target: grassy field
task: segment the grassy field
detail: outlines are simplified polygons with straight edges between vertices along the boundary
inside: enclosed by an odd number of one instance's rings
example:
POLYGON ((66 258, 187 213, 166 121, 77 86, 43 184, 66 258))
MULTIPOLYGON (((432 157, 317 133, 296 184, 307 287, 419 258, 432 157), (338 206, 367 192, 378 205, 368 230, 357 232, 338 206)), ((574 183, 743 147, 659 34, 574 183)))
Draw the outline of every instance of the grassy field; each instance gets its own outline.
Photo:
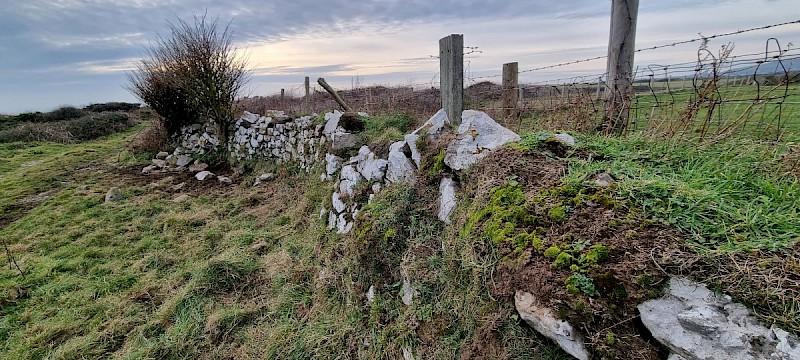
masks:
MULTIPOLYGON (((450 227, 437 221, 432 207, 441 174, 431 153, 417 186, 389 186, 366 211, 352 235, 341 236, 328 232, 318 213, 330 205, 330 184, 319 181, 318 171, 307 174, 291 168, 278 180, 256 187, 251 186, 254 175, 273 168, 266 164, 246 164, 250 172, 226 168, 216 170, 234 177, 234 185, 202 184, 183 174, 144 176, 139 172, 153 154, 132 154, 125 147, 144 124, 124 133, 81 144, 15 143, 0 145, 0 204, 5 220, 0 223, 0 235, 23 275, 6 255, 0 259, 0 357, 12 359, 120 358, 124 359, 249 358, 309 359, 399 358, 407 347, 422 359, 480 358, 557 359, 569 358, 519 319, 505 291, 500 284, 503 271, 544 259, 530 243, 512 245, 491 240, 493 216, 480 210, 489 206, 524 206, 542 222, 535 226, 519 224, 513 234, 541 231, 546 244, 565 248, 564 241, 589 246, 573 237, 546 237, 548 225, 565 231, 582 218, 582 207, 600 202, 619 214, 626 228, 644 233, 646 228, 667 229, 681 241, 666 248, 657 263, 672 274, 682 274, 706 281, 758 310, 761 319, 775 322, 798 334, 798 288, 783 280, 797 276, 800 186, 782 161, 786 148, 741 141, 697 147, 676 141, 579 136, 580 149, 566 154, 551 153, 539 133, 532 132, 494 164, 500 168, 478 168, 463 176, 477 180, 467 188, 450 227), (611 173, 619 182, 610 191, 594 193, 590 180, 599 170, 611 173), (549 182, 525 182, 529 174, 517 169, 533 169, 532 163, 552 165, 549 182), (403 273, 412 277, 417 295, 411 307, 401 303, 403 273), (492 202, 505 189, 515 189, 518 183, 528 200, 492 202), (122 188, 121 201, 103 202, 109 188, 122 188), (558 210, 553 202, 567 199, 589 199, 558 210), (365 299, 369 286, 375 286, 375 300, 365 299), (185 203, 172 201, 180 194, 191 195, 185 203), (748 266, 745 273, 730 270, 748 266), (171 188, 186 181, 181 190, 171 188)), ((554 272, 559 289, 570 271, 554 272)), ((589 301, 590 296, 579 294, 568 302, 589 301)), ((633 284, 637 293, 649 294, 650 288, 633 284)), ((604 302, 599 294, 590 301, 604 302)))

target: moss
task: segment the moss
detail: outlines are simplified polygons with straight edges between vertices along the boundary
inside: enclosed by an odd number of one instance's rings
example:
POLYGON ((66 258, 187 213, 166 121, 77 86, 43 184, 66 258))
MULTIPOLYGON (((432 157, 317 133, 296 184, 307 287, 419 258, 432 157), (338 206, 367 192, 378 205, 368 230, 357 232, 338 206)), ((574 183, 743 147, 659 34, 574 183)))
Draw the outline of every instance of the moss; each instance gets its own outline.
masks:
POLYGON ((547 214, 549 219, 554 222, 560 222, 566 219, 567 215, 566 208, 563 206, 556 206, 549 209, 547 214))
POLYGON ((575 258, 572 255, 567 252, 561 252, 556 258, 554 262, 551 265, 551 267, 556 268, 569 268, 575 258))
POLYGON ((589 250, 585 254, 581 254, 579 261, 588 265, 596 265, 601 262, 608 260, 609 256, 609 251, 607 246, 601 245, 592 245, 589 250))
POLYGON ((555 246, 551 246, 545 250, 544 255, 545 257, 554 259, 558 257, 561 253, 561 249, 559 247, 555 246))
POLYGON ((617 343, 617 335, 613 332, 609 331, 606 335, 605 339, 605 343, 610 346, 612 346, 617 343))
POLYGON ((443 173, 446 168, 444 161, 446 155, 445 150, 442 150, 432 159, 427 171, 428 175, 434 177, 439 175, 443 173))

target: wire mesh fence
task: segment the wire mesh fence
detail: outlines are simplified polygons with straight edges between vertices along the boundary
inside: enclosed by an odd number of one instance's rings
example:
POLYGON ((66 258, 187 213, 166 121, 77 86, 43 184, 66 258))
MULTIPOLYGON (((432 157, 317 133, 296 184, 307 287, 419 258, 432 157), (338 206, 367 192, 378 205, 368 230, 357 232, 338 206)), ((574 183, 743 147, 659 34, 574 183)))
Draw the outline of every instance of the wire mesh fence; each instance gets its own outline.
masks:
MULTIPOLYGON (((775 26, 797 23, 791 22, 644 48, 636 51, 675 51, 672 47, 677 44, 699 42, 696 51, 684 54, 686 61, 667 64, 651 64, 636 66, 632 80, 633 92, 628 97, 630 114, 625 129, 629 133, 671 137, 680 136, 712 141, 739 136, 775 141, 800 139, 800 49, 782 45, 777 38, 767 38, 763 52, 736 54, 734 45, 729 43, 715 49, 710 49, 708 39, 775 26)), ((482 110, 506 126, 519 131, 526 129, 552 129, 586 131, 598 130, 605 119, 606 100, 610 92, 605 73, 585 74, 541 81, 529 81, 510 88, 502 86, 502 74, 472 77, 467 72, 464 91, 464 108, 482 110), (516 96, 512 105, 505 98, 510 92, 516 96)), ((354 87, 337 92, 351 108, 373 114, 402 112, 423 120, 442 107, 437 78, 434 74, 430 82, 395 86, 354 87)), ((245 110, 262 113, 269 109, 279 109, 295 114, 322 113, 339 107, 330 95, 314 86, 306 98, 304 85, 298 85, 279 95, 249 98, 241 102, 245 110)), ((606 58, 599 56, 517 71, 516 75, 524 74, 526 78, 535 78, 538 72, 558 68, 563 73, 569 73, 569 67, 606 58)))

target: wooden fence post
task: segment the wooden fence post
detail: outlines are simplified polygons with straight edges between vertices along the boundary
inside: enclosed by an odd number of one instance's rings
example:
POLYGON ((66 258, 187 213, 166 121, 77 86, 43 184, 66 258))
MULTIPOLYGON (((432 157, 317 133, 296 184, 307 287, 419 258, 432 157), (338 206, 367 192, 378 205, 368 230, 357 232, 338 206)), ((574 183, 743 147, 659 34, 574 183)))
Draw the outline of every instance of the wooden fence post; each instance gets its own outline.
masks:
POLYGON ((604 123, 605 131, 619 135, 623 133, 629 119, 630 103, 633 97, 633 67, 637 18, 639 0, 612 0, 612 12, 610 28, 610 36, 608 48, 607 79, 607 93, 605 101, 605 114, 604 123))
POLYGON ((309 113, 310 114, 311 113, 310 102, 310 80, 308 76, 306 76, 304 80, 305 95, 304 99, 305 111, 309 113))
POLYGON ((449 120, 452 125, 457 126, 461 123, 461 115, 464 107, 463 100, 463 34, 452 34, 439 40, 440 78, 440 85, 442 108, 446 111, 449 120))
POLYGON ((284 104, 286 103, 284 102, 285 96, 285 89, 282 88, 280 94, 280 106, 284 112, 286 110, 284 104))
POLYGON ((503 83, 502 100, 503 98, 503 116, 507 119, 517 116, 517 110, 519 89, 518 78, 518 62, 513 62, 504 64, 502 73, 503 83))
POLYGON ((345 112, 353 112, 353 109, 347 105, 344 101, 336 92, 325 80, 324 78, 318 78, 317 82, 328 92, 341 107, 345 112))

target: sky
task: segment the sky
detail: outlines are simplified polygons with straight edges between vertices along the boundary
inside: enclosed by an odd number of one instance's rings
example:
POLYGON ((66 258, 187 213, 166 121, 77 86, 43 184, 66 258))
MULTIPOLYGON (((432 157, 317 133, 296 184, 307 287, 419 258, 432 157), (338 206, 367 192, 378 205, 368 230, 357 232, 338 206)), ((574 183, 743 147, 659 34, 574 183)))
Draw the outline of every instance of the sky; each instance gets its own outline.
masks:
MULTIPOLYGON (((115 101, 140 102, 126 89, 127 73, 159 35, 168 36, 170 22, 204 14, 230 24, 237 50, 248 59, 251 76, 244 96, 272 95, 283 89, 299 96, 305 75, 314 81, 321 76, 338 89, 362 85, 410 85, 418 87, 438 86, 438 40, 452 33, 463 34, 466 49, 465 64, 466 85, 483 80, 499 82, 503 63, 515 61, 524 70, 607 54, 611 0, 441 0, 374 0, 370 1, 336 0, 226 0, 0 0, 0 103, 0 113, 11 114, 29 111, 47 111, 63 105, 83 106, 92 103, 115 101)), ((636 46, 642 48, 800 19, 796 0, 641 0, 639 7, 636 46)), ((709 50, 732 42, 736 54, 763 52, 767 38, 776 37, 783 48, 800 45, 800 23, 711 40, 709 50)), ((578 76, 593 77, 605 71, 605 59, 522 73, 519 81, 531 83, 578 76)), ((684 63, 697 60, 698 43, 636 53, 636 65, 684 63)))

